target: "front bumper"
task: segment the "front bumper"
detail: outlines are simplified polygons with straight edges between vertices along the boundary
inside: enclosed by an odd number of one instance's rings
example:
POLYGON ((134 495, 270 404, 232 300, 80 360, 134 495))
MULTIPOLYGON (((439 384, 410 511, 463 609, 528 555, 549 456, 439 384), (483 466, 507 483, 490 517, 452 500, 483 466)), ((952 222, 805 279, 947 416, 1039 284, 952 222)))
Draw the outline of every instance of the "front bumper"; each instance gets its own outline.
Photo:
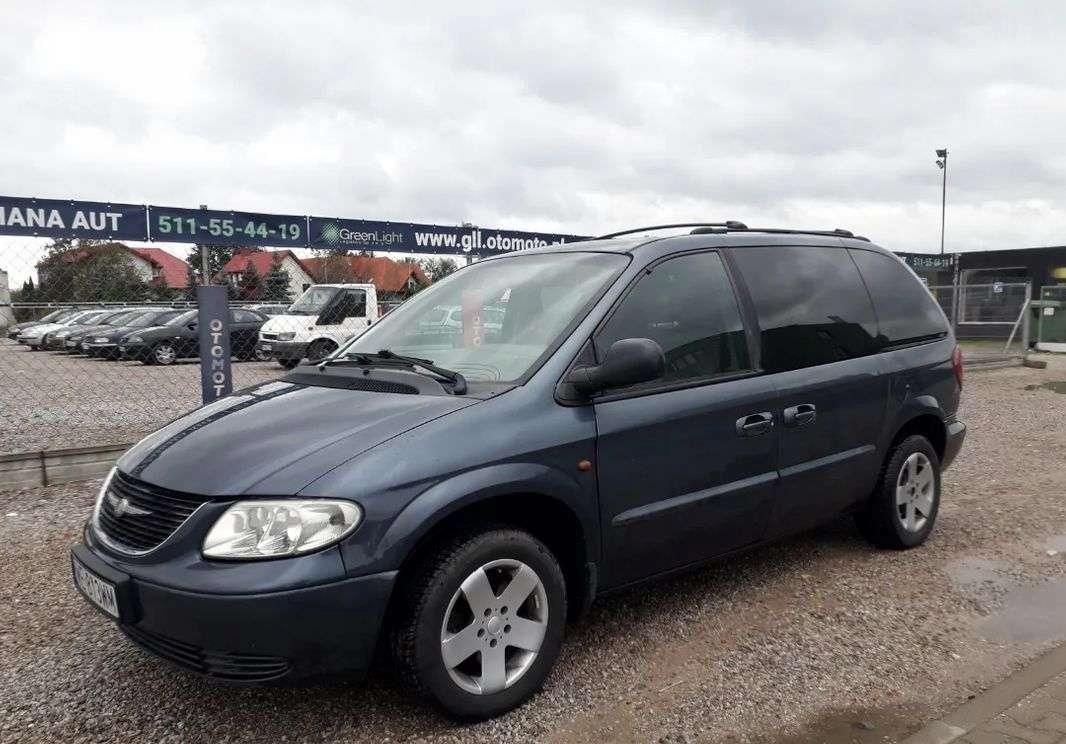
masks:
POLYGON ((951 420, 946 423, 946 432, 944 452, 941 463, 942 470, 948 468, 956 457, 961 449, 966 433, 966 426, 963 422, 956 420, 951 420))
MULTIPOLYGON (((144 649, 192 671, 218 681, 237 684, 262 684, 321 678, 363 677, 373 661, 386 609, 397 572, 381 573, 284 591, 248 594, 238 586, 230 593, 202 593, 172 588, 145 580, 118 568, 103 556, 81 543, 72 547, 71 555, 96 575, 115 585, 120 610, 119 629, 144 649)), ((298 557, 272 563, 302 559, 298 557)))
POLYGON ((127 343, 117 346, 122 359, 131 360, 142 361, 147 358, 151 351, 149 345, 136 343, 132 344, 127 343))
POLYGON ((302 359, 306 354, 307 343, 303 342, 284 341, 264 340, 260 340, 257 344, 256 349, 264 355, 277 359, 302 359))

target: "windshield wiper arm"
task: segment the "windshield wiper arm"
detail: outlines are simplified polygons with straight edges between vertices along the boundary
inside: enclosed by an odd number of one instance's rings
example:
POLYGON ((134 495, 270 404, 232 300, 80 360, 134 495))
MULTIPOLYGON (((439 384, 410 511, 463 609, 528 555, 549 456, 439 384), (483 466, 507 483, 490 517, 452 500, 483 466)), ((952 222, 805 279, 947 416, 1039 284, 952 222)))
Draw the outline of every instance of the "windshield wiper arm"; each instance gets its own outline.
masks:
POLYGON ((395 353, 388 349, 382 349, 376 353, 358 352, 349 352, 339 359, 326 360, 319 366, 323 366, 343 360, 352 360, 362 364, 372 365, 381 362, 398 364, 411 367, 419 367, 451 382, 453 394, 460 395, 467 393, 468 386, 465 377, 459 372, 435 365, 432 360, 401 355, 395 353))

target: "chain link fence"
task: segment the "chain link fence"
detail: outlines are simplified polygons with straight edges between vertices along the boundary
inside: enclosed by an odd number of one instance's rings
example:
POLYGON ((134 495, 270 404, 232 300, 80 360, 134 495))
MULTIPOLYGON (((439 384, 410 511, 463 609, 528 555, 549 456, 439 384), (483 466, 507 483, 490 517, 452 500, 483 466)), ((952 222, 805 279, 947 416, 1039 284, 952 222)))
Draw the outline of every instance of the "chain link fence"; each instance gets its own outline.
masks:
POLYGON ((989 284, 938 285, 928 287, 955 328, 956 336, 971 345, 971 357, 975 353, 1024 353, 1029 343, 1027 321, 1023 311, 1031 298, 1031 284, 1022 282, 1014 283, 997 282, 989 284))
POLYGON ((418 265, 365 256, 300 257, 291 251, 201 248, 181 249, 141 248, 113 242, 56 240, 49 244, 36 241, 2 251, 0 281, 0 421, 0 455, 134 441, 201 404, 196 288, 202 282, 205 265, 211 282, 228 288, 233 389, 279 378, 303 359, 323 357, 430 282, 418 265))

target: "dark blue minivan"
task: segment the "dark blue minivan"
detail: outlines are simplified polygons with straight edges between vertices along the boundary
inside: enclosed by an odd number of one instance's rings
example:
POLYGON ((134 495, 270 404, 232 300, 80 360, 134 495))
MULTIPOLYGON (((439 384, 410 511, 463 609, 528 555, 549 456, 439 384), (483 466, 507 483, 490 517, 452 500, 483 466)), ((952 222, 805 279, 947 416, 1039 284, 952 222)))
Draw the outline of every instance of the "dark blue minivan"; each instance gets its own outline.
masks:
POLYGON ((478 261, 423 291, 324 360, 297 367, 282 379, 242 390, 174 421, 127 451, 105 482, 82 540, 72 551, 74 581, 83 595, 147 651, 211 678, 240 684, 363 674, 379 651, 388 651, 406 680, 457 718, 484 718, 526 701, 543 684, 559 653, 565 626, 600 594, 701 564, 849 513, 872 543, 885 548, 911 548, 927 540, 937 517, 942 473, 959 451, 966 429, 956 416, 962 382, 962 358, 941 308, 915 275, 892 254, 850 233, 751 229, 732 223, 683 225, 687 234, 654 238, 654 227, 478 261), (443 310, 458 323, 427 323, 443 310))

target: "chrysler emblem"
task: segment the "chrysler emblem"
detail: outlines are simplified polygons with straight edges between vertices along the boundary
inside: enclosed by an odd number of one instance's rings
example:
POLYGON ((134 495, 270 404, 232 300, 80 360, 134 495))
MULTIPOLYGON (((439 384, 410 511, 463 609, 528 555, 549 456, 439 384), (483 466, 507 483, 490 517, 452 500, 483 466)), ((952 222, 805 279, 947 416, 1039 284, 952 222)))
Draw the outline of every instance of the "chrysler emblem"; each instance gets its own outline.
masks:
POLYGON ((153 513, 149 510, 143 509, 132 505, 128 498, 125 497, 119 498, 112 494, 107 494, 107 500, 115 517, 121 517, 125 515, 138 516, 145 516, 153 513))

